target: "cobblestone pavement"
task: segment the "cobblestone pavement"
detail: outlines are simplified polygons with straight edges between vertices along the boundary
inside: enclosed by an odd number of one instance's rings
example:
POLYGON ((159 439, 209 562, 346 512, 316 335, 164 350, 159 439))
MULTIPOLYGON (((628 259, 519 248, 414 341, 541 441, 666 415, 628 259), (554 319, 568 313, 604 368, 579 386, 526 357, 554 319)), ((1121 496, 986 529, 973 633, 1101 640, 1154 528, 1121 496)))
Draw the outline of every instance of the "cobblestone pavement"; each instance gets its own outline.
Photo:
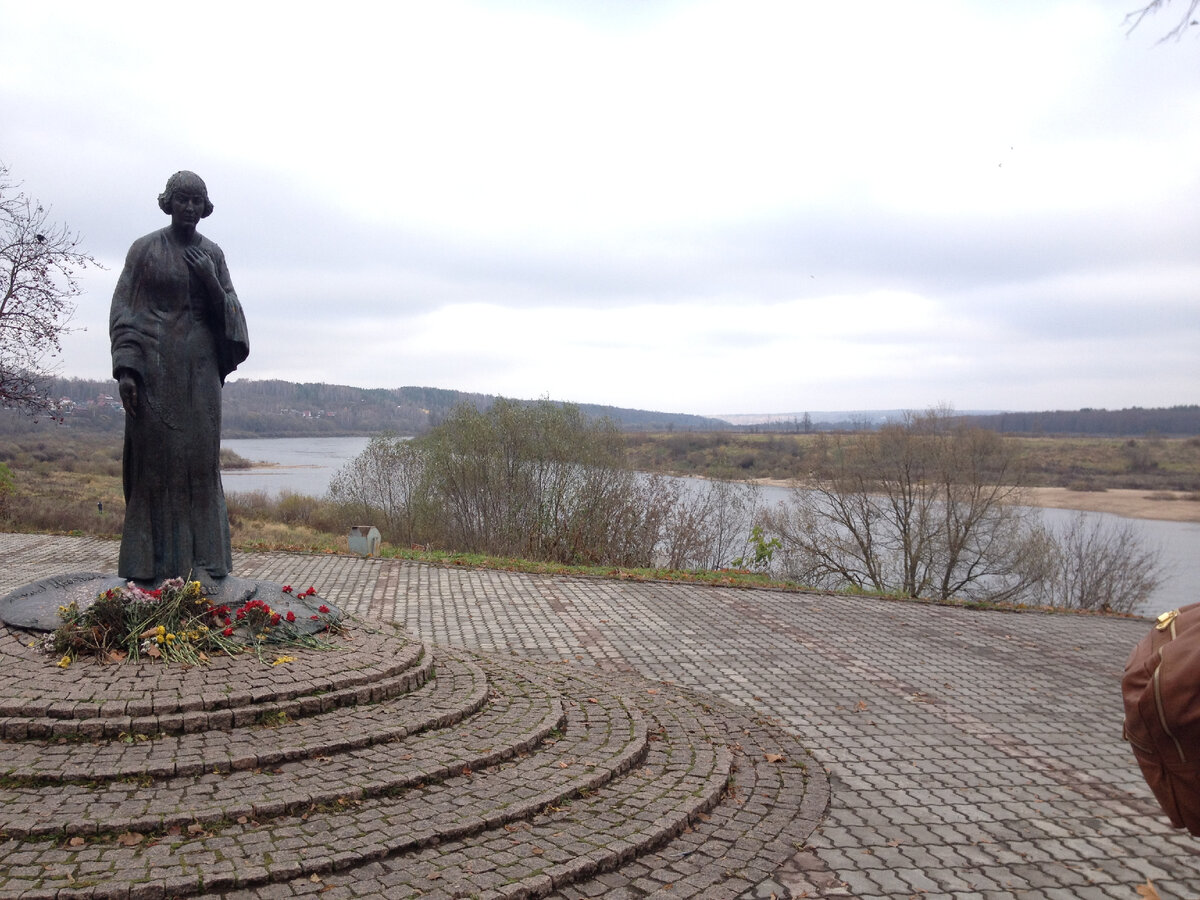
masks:
MULTIPOLYGON (((746 896, 999 900, 1003 898, 1140 898, 1137 887, 1151 880, 1163 900, 1200 899, 1200 857, 1195 840, 1168 827, 1121 738, 1120 672, 1129 650, 1149 629, 1146 620, 974 611, 843 596, 626 582, 433 567, 397 561, 271 553, 235 555, 235 570, 241 576, 309 584, 354 615, 391 622, 435 645, 504 653, 541 661, 565 660, 613 673, 630 673, 703 691, 783 721, 828 771, 832 795, 825 817, 801 851, 746 896)), ((91 539, 0 534, 0 593, 49 574, 115 567, 116 545, 91 539)), ((597 880, 592 896, 618 896, 597 880)))

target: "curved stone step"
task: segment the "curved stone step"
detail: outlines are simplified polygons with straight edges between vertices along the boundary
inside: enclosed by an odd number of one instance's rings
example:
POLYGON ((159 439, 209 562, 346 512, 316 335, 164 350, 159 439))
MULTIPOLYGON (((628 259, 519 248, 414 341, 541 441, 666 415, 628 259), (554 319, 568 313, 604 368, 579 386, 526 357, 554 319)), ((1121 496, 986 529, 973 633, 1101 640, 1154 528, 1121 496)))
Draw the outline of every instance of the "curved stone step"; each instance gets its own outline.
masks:
MULTIPOLYGON (((554 878, 554 890, 547 895, 560 900, 579 900, 607 895, 620 884, 636 895, 674 897, 702 896, 710 900, 741 898, 790 862, 824 816, 830 797, 825 774, 796 737, 783 730, 780 726, 708 697, 704 705, 715 709, 734 754, 734 765, 726 796, 710 810, 692 820, 688 828, 665 845, 636 857, 636 870, 623 881, 602 869, 580 878, 554 878)), ((479 896, 511 896, 511 893, 491 894, 484 892, 479 896)), ((771 897, 772 888, 755 896, 771 897)), ((541 890, 526 896, 542 896, 541 890)))
MULTIPOLYGON (((0 787, 0 833, 21 837, 90 835, 134 831, 145 834, 196 824, 208 825, 244 817, 258 820, 290 813, 315 805, 344 802, 400 790, 422 782, 444 778, 465 769, 478 770, 529 749, 563 724, 563 708, 556 695, 519 676, 509 680, 502 671, 488 678, 495 698, 471 719, 461 741, 445 730, 422 733, 409 739, 352 748, 331 757, 306 758, 284 763, 268 771, 239 768, 228 773, 210 772, 162 779, 147 786, 139 781, 121 781, 93 786, 74 783, 0 787)), ((241 741, 247 745, 255 736, 242 732, 241 741)))
MULTIPOLYGON (((174 874, 160 882, 155 857, 136 853, 111 838, 85 842, 87 873, 106 872, 89 886, 95 897, 126 896, 134 886, 152 881, 170 896, 200 891, 197 875, 204 874, 204 891, 225 890, 295 875, 330 871, 495 828, 531 816, 570 797, 597 788, 640 762, 649 741, 641 716, 618 698, 602 695, 572 702, 562 737, 542 743, 540 750, 479 771, 452 765, 450 778, 414 783, 410 789, 357 800, 352 789, 325 805, 302 813, 280 814, 264 826, 251 819, 214 822, 200 835, 163 835, 157 843, 168 843, 174 874)), ((0 888, 0 897, 11 890, 23 897, 51 896, 70 885, 79 861, 72 858, 72 868, 27 871, 28 880, 11 877, 0 888)), ((484 663, 497 684, 563 684, 571 680, 531 670, 526 673, 484 663)), ((13 862, 27 859, 32 840, 0 846, 0 870, 21 871, 13 862)), ((446 774, 446 766, 415 760, 418 764, 410 774, 437 778, 446 774)), ((461 733, 439 733, 444 756, 456 736, 481 740, 475 728, 461 733)), ((588 687, 573 681, 575 695, 586 695, 588 687)), ((330 782, 342 775, 329 771, 330 782)))
POLYGON ((322 876, 326 886, 352 888, 356 896, 402 897, 421 896, 520 898, 544 895, 555 888, 615 869, 674 839, 725 799, 732 772, 733 751, 726 745, 709 743, 709 735, 719 729, 688 704, 656 703, 643 710, 657 739, 650 742, 644 762, 622 778, 505 828, 388 857, 350 871, 322 876))
POLYGON ((6 741, 109 740, 126 738, 138 741, 146 738, 184 734, 200 734, 214 730, 247 727, 283 719, 294 719, 336 709, 377 702, 406 693, 423 684, 432 672, 432 661, 417 654, 416 664, 379 681, 330 690, 318 688, 313 693, 276 701, 261 700, 234 707, 134 717, 122 716, 91 718, 12 717, 0 720, 0 733, 6 741))
MULTIPOLYGON (((181 759, 171 772, 140 744, 49 744, 65 771, 84 772, 89 759, 109 765, 86 784, 44 772, 24 756, 0 788, 0 898, 290 897, 329 891, 331 896, 386 897, 584 898, 610 895, 737 897, 786 862, 822 815, 828 795, 821 769, 806 762, 803 746, 776 726, 707 697, 637 678, 460 652, 437 651, 434 677, 420 690, 370 705, 338 708, 274 728, 253 727, 174 736, 155 743, 181 759), (488 702, 471 714, 460 712, 486 696, 488 702), (422 714, 428 726, 418 733, 411 726, 422 714)), ((40 745, 8 744, 22 753, 40 745)))
MULTIPOLYGON (((22 742, 3 745, 0 775, 10 786, 71 782, 95 782, 147 777, 157 779, 260 768, 319 755, 329 755, 399 739, 432 728, 444 728, 479 710, 487 700, 488 686, 484 672, 470 660, 442 654, 437 660, 437 676, 421 691, 399 694, 369 705, 337 706, 328 712, 296 719, 286 704, 278 712, 292 720, 277 726, 256 726, 261 733, 233 730, 169 735, 153 740, 125 740, 89 742, 22 742)), ((429 653, 420 665, 403 673, 413 690, 427 681, 435 661, 429 653)))
MULTIPOLYGON (((411 676, 406 674, 422 661, 424 645, 398 633, 350 621, 346 634, 334 638, 333 650, 305 650, 303 667, 268 665, 249 652, 232 657, 215 657, 201 667, 156 663, 103 665, 83 660, 61 670, 42 653, 19 642, 8 628, 0 634, 0 736, 7 740, 42 739, 62 737, 116 737, 123 733, 186 733, 247 724, 286 708, 302 715, 384 698, 411 688, 411 676)), ((295 655, 300 649, 271 647, 271 655, 295 655)))
MULTIPOLYGON (((421 897, 425 899, 470 897, 493 900, 550 896, 567 900, 613 896, 703 897, 712 900, 745 896, 794 856, 822 817, 829 798, 827 781, 797 739, 771 723, 713 699, 660 687, 653 720, 662 740, 651 743, 644 766, 586 796, 505 829, 381 859, 346 871, 322 874, 317 890, 362 898, 421 897), (661 815, 667 796, 657 789, 681 738, 690 747, 698 736, 714 741, 713 752, 723 751, 734 760, 725 783, 716 785, 716 798, 692 805, 673 799, 674 817, 661 815)), ((275 885, 271 897, 303 896, 315 889, 311 876, 300 876, 287 885, 275 885)), ((255 888, 221 893, 226 900, 257 900, 265 895, 255 888)))

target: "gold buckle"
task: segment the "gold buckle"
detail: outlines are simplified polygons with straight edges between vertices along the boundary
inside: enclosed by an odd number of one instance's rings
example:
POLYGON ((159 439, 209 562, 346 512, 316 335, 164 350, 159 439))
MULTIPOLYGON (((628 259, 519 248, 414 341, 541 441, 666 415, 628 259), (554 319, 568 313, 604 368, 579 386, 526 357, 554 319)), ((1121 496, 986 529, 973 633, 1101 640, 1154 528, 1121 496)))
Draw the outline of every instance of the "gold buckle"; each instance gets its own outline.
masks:
POLYGON ((1179 610, 1175 609, 1161 614, 1157 617, 1157 623, 1155 628, 1160 631, 1164 630, 1169 627, 1172 622, 1179 614, 1179 610))

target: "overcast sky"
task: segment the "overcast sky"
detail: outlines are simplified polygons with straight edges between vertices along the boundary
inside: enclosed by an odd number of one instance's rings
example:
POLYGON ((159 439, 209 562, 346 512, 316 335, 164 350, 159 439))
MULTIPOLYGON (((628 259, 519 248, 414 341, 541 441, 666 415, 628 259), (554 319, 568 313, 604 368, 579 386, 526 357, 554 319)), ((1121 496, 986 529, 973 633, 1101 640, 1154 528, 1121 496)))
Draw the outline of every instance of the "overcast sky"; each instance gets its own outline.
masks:
POLYGON ((108 378, 107 307, 130 242, 168 223, 155 202, 171 172, 191 168, 206 180, 216 211, 199 229, 222 246, 249 323, 252 354, 233 377, 392 387, 415 385, 703 414, 932 407, 1028 410, 1200 403, 1200 37, 1157 43, 1184 10, 1181 0, 1128 35, 1122 20, 1141 0, 662 2, 645 0, 279 4, 0 2, 0 161, 77 232, 106 270, 89 272, 63 357, 62 374, 108 378))

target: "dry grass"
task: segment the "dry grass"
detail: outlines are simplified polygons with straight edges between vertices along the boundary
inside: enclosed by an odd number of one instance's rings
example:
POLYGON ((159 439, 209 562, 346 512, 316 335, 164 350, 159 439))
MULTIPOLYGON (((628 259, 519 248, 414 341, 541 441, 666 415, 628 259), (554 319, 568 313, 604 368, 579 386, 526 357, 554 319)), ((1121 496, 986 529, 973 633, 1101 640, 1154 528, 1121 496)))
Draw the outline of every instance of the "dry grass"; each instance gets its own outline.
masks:
MULTIPOLYGON (((118 538, 122 529, 125 509, 121 479, 121 437, 62 428, 51 432, 0 438, 0 459, 13 473, 13 490, 0 504, 0 528, 19 531, 87 534, 118 538)), ((337 506, 317 498, 288 493, 273 499, 263 494, 230 494, 227 499, 234 545, 248 549, 285 549, 324 552, 348 551, 342 512, 337 506)))
MULTIPOLYGON (((1200 492, 1200 438, 1141 438, 1137 439, 1005 436, 1004 441, 1013 452, 1029 486, 1066 488, 1083 491, 1114 489, 1185 492, 1200 492)), ((646 470, 711 477, 745 477, 777 480, 804 479, 822 463, 825 435, 755 434, 708 432, 704 433, 627 434, 627 446, 635 467, 646 470)))

